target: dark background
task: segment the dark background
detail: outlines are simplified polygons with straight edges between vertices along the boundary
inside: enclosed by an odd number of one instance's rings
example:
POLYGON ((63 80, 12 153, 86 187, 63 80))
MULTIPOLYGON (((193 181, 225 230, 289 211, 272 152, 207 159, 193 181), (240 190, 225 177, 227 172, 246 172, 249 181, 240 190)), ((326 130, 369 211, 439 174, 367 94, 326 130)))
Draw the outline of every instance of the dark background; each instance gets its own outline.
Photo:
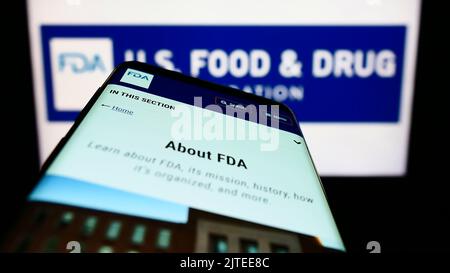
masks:
MULTIPOLYGON (((381 252, 420 251, 446 251, 449 247, 449 195, 448 186, 450 170, 447 135, 448 130, 450 101, 446 99, 450 90, 448 71, 450 64, 448 40, 448 20, 443 13, 446 8, 436 1, 423 0, 414 96, 414 101, 407 176, 402 177, 354 178, 339 178, 323 177, 323 183, 339 228, 349 252, 367 252, 366 243, 373 240, 381 242, 381 252)), ((1 33, 2 61, 0 100, 1 115, 0 136, 1 134, 0 157, 1 161, 0 236, 3 235, 18 213, 26 195, 36 181, 38 170, 37 138, 35 120, 25 1, 9 1, 8 6, 2 5, 1 33)))

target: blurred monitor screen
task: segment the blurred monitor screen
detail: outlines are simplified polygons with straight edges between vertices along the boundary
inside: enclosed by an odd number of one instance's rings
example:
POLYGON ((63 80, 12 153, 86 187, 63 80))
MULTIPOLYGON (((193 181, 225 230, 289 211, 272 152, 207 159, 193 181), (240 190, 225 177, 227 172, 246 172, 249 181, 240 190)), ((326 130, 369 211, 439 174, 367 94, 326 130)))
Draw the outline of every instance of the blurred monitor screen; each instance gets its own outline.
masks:
POLYGON ((287 1, 235 0, 219 1, 197 0, 160 0, 156 1, 134 0, 105 1, 101 0, 29 0, 27 4, 40 158, 41 164, 70 127, 79 112, 117 64, 129 60, 138 60, 277 100, 290 106, 300 122, 319 173, 324 176, 400 176, 406 173, 420 12, 420 0, 345 0, 287 1))

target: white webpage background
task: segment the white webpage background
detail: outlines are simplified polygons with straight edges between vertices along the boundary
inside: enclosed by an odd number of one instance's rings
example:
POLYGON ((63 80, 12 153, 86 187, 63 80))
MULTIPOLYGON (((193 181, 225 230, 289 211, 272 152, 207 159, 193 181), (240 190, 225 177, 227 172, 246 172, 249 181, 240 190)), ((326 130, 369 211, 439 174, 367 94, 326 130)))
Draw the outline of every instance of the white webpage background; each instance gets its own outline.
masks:
POLYGON ((72 122, 48 122, 45 95, 44 68, 41 43, 40 26, 44 24, 109 25, 150 25, 154 24, 173 25, 187 24, 222 25, 258 24, 277 25, 295 24, 302 25, 402 25, 407 26, 402 81, 400 118, 398 123, 303 123, 301 126, 320 176, 388 176, 403 175, 406 171, 412 104, 420 13, 420 0, 398 0, 394 1, 372 0, 314 0, 282 0, 278 1, 256 0, 241 1, 237 0, 218 1, 198 0, 189 1, 181 0, 118 0, 114 1, 102 0, 36 0, 27 0, 32 59, 34 92, 36 108, 40 158, 42 163, 71 126, 72 122))

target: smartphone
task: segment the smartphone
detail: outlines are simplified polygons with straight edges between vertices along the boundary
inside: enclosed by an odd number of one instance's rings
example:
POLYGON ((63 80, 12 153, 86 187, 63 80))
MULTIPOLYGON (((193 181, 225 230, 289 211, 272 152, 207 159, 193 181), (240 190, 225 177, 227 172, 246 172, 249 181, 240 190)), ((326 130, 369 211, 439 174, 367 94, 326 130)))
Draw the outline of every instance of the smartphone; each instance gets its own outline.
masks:
POLYGON ((74 124, 55 149, 43 166, 37 183, 29 195, 22 211, 0 247, 5 252, 216 252, 275 253, 294 252, 343 252, 345 248, 327 201, 319 176, 315 168, 299 125, 292 111, 286 105, 229 87, 222 86, 138 62, 126 62, 118 65, 81 112, 74 124))

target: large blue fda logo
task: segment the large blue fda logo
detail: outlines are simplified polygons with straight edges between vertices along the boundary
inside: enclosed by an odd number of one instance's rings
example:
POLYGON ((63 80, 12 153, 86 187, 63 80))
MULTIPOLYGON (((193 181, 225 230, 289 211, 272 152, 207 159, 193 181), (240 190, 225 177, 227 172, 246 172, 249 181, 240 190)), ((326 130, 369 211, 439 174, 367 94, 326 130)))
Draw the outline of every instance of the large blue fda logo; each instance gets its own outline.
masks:
POLYGON ((44 55, 47 55, 46 74, 46 92, 47 98, 48 119, 58 121, 73 120, 97 89, 104 81, 112 70, 114 66, 113 55, 113 44, 111 39, 107 38, 86 38, 56 37, 49 40, 47 47, 44 47, 44 55))
POLYGON ((91 95, 107 77, 115 64, 134 59, 225 85, 233 86, 244 91, 279 101, 289 105, 301 122, 398 123, 400 119, 405 50, 406 27, 398 25, 388 26, 213 26, 161 26, 150 25, 132 26, 52 26, 42 26, 42 42, 44 57, 47 106, 48 119, 52 121, 73 121, 91 95))
POLYGON ((104 72, 106 71, 106 69, 103 58, 102 58, 101 54, 96 53, 92 55, 92 58, 82 52, 65 52, 59 54, 58 59, 58 71, 63 73, 65 69, 70 69, 72 73, 76 74, 80 74, 84 73, 93 72, 97 70, 104 72))

